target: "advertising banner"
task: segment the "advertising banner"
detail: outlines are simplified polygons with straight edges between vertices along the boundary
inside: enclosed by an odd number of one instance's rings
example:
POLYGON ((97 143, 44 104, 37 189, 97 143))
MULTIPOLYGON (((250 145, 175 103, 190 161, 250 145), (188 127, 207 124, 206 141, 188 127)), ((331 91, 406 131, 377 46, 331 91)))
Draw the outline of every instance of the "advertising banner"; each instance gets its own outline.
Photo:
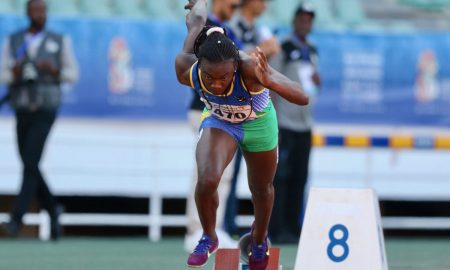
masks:
MULTIPOLYGON (((396 33, 315 32, 311 37, 319 52, 319 69, 322 80, 322 86, 318 96, 314 100, 314 114, 317 123, 353 124, 415 125, 450 126, 450 33, 396 33)), ((185 119, 189 102, 192 96, 191 89, 177 83, 174 66, 175 56, 181 49, 186 31, 184 23, 180 21, 124 20, 77 18, 54 18, 49 21, 48 28, 67 35, 71 38, 80 70, 80 79, 75 85, 63 85, 64 103, 61 112, 63 116, 86 117, 164 119, 185 119)), ((26 26, 26 19, 16 16, 1 16, 0 21, 0 41, 6 35, 26 26)), ((3 109, 1 113, 8 114, 8 109, 3 109)), ((3 85, 0 94, 6 93, 3 85)))
POLYGON ((327 123, 417 125, 450 126, 450 56, 449 52, 450 44, 450 33, 439 33, 383 34, 317 33, 314 40, 320 52, 319 68, 323 83, 322 90, 317 99, 315 110, 315 115, 318 122, 327 123))

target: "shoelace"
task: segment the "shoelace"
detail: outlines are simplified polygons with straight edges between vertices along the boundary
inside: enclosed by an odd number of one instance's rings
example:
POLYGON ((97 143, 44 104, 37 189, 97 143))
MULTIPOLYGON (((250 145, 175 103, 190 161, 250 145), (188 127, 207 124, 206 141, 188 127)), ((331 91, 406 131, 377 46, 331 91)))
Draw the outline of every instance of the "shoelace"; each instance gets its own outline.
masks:
POLYGON ((194 253, 197 254, 203 254, 208 252, 210 245, 210 239, 209 239, 206 237, 202 237, 199 242, 199 243, 194 250, 194 253))
POLYGON ((254 245, 252 246, 252 250, 253 258, 256 260, 261 260, 265 258, 267 250, 266 244, 265 243, 258 245, 254 245))

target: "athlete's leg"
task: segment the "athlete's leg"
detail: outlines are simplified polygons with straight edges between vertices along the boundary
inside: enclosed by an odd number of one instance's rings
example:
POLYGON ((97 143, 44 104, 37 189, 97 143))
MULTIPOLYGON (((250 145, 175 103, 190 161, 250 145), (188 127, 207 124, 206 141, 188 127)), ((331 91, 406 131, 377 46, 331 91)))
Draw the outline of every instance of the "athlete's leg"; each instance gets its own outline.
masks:
MULTIPOLYGON (((226 203, 229 196, 234 169, 235 162, 231 161, 230 165, 224 170, 218 187, 219 203, 217 211, 217 217, 216 228, 219 229, 223 227, 224 223, 225 211, 227 203, 226 203)), ((192 177, 192 182, 189 195, 187 201, 186 211, 187 223, 187 234, 193 236, 197 231, 202 230, 202 227, 198 215, 197 208, 195 202, 195 190, 198 177, 197 174, 197 167, 195 163, 195 168, 192 177)), ((202 111, 198 110, 189 110, 188 117, 189 123, 198 141, 199 138, 199 131, 201 123, 201 119, 202 111)), ((189 251, 194 247, 185 248, 189 251)), ((195 241, 192 245, 196 244, 198 239, 195 239, 195 241)))
POLYGON ((227 168, 231 167, 233 168, 229 191, 227 194, 226 203, 224 214, 224 228, 230 235, 239 234, 239 230, 235 220, 237 215, 237 208, 238 200, 236 196, 236 191, 239 173, 242 160, 242 151, 237 151, 235 156, 231 164, 227 168))
POLYGON ((233 137, 224 131, 216 128, 205 128, 202 132, 200 139, 197 145, 196 155, 198 178, 195 193, 195 199, 200 220, 205 234, 214 240, 218 239, 215 231, 216 223, 216 213, 219 201, 217 190, 221 177, 225 169, 232 159, 237 149, 237 143, 233 137))
POLYGON ((262 152, 250 152, 242 151, 247 165, 249 186, 252 194, 252 200, 254 208, 255 222, 253 232, 253 238, 256 243, 262 243, 266 237, 274 199, 274 194, 273 181, 277 166, 277 147, 271 150, 262 152))

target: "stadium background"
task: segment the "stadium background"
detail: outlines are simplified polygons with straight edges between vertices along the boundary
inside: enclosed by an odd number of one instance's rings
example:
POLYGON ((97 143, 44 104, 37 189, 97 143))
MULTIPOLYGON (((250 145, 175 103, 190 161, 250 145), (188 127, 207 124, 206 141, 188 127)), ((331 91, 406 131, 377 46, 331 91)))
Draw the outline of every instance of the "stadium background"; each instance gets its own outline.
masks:
MULTIPOLYGON (((449 259, 439 255, 448 250, 448 238, 434 242, 435 236, 448 237, 450 226, 450 157, 450 130, 450 63, 449 58, 450 36, 450 0, 311 0, 318 13, 312 40, 317 46, 320 56, 319 68, 323 82, 323 89, 315 104, 316 132, 310 186, 374 187, 380 197, 387 242, 388 258, 393 269, 413 269, 407 259, 409 240, 413 241, 409 249, 428 250, 437 257, 423 261, 423 269, 450 269, 449 259), (420 85, 423 78, 428 79, 429 85, 420 85)), ((182 215, 193 163, 194 139, 185 120, 190 91, 176 82, 173 65, 174 57, 179 50, 185 33, 183 1, 129 0, 49 0, 49 28, 71 35, 82 77, 76 85, 64 85, 65 100, 60 117, 50 140, 43 166, 52 188, 66 207, 68 213, 126 215, 147 215, 154 205, 149 201, 156 182, 164 192, 161 207, 166 218, 177 217, 174 222, 162 226, 161 255, 179 244, 178 252, 182 254, 181 241, 165 242, 167 237, 180 237, 184 232, 182 215), (180 160, 172 164, 175 155, 180 160)), ((14 146, 13 121, 9 108, 0 111, 0 212, 6 213, 19 186, 19 166, 14 146)), ((143 224, 133 226, 134 221, 95 225, 95 219, 65 226, 66 236, 144 237, 149 231, 143 224)), ((287 35, 292 12, 299 2, 287 0, 270 1, 269 9, 260 22, 267 24, 282 38, 287 35)), ((9 33, 27 25, 24 15, 24 0, 0 0, 0 41, 9 33)), ((81 240, 63 240, 61 247, 45 246, 52 256, 73 244, 81 250, 91 244, 106 250, 117 242, 81 240)), ((248 215, 251 211, 243 172, 238 192, 240 199, 240 216, 238 220, 243 229, 249 224, 248 215)), ((41 246, 33 241, 21 243, 2 241, 0 245, 28 250, 32 253, 41 246)), ((15 270, 14 249, 0 249, 1 262, 15 270)), ((159 246, 141 241, 121 240, 141 251, 159 246)), ((28 226, 22 235, 34 238, 39 234, 37 226, 28 226)), ((290 256, 285 259, 287 266, 294 264, 295 248, 285 247, 290 256)), ((52 261, 38 261, 37 268, 52 265, 52 261)), ((419 268, 423 257, 411 255, 419 268)), ((30 224, 40 223, 31 217, 30 224)), ((101 269, 101 260, 95 269, 101 269)), ((6 92, 2 86, 0 95, 6 92)))

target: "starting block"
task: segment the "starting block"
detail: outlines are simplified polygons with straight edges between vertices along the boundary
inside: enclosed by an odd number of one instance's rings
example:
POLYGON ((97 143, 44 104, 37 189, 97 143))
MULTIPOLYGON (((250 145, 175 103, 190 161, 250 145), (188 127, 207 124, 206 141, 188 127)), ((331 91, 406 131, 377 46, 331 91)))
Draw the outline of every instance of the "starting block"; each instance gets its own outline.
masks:
MULTIPOLYGON (((251 234, 247 233, 239 239, 238 248, 232 249, 218 249, 215 256, 214 270, 249 270, 248 259, 248 251, 250 246, 251 240, 251 234)), ((269 261, 266 270, 282 270, 282 267, 279 263, 280 248, 271 248, 270 239, 268 243, 269 249, 269 261)))
MULTIPOLYGON (((249 270, 248 264, 239 261, 240 255, 240 249, 235 249, 218 249, 215 256, 214 270, 249 270)), ((269 248, 270 255, 269 258, 269 262, 267 270, 282 270, 282 266, 279 263, 280 248, 269 248)))
POLYGON ((387 270, 388 268, 384 245, 384 239, 377 196, 372 189, 361 189, 311 188, 305 216, 294 270, 345 270, 387 270))

